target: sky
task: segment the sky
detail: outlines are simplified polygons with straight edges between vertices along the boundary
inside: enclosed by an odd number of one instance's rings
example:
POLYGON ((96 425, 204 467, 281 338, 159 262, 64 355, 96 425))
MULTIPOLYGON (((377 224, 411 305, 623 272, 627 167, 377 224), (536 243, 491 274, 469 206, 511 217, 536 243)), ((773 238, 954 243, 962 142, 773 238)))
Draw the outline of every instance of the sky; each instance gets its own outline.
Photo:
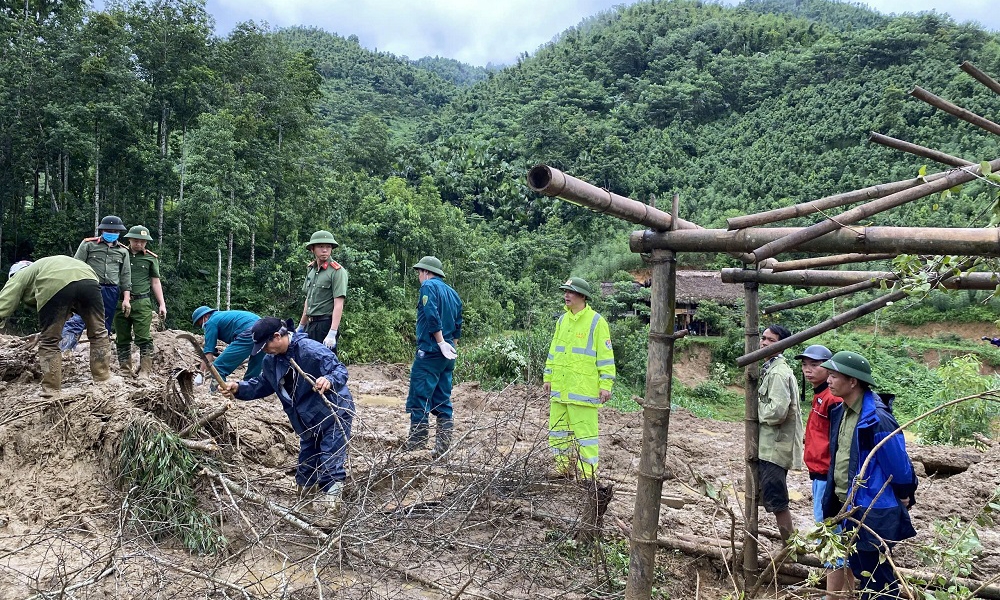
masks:
MULTIPOLYGON (((280 27, 299 25, 314 26, 345 37, 355 34, 364 47, 415 59, 425 56, 440 56, 479 66, 512 64, 522 52, 531 53, 566 29, 577 24, 587 17, 623 4, 632 4, 635 0, 352 0, 207 0, 208 11, 215 17, 217 34, 226 35, 237 22, 252 20, 280 27)), ((989 6, 997 0, 872 0, 864 4, 886 14, 935 10, 950 15, 958 22, 974 21, 993 31, 1000 31, 1000 12, 989 6)))

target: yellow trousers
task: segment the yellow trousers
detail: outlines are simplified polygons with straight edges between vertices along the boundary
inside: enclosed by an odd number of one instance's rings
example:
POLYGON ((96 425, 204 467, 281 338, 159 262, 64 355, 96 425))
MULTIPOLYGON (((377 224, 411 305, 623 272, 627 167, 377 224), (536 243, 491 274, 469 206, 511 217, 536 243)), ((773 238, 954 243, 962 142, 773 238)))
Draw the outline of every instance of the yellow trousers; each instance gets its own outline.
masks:
POLYGON ((570 460, 575 457, 578 471, 583 478, 593 478, 598 464, 599 450, 598 442, 599 438, 598 405, 590 406, 551 401, 550 409, 549 444, 559 471, 568 472, 570 468, 570 460))

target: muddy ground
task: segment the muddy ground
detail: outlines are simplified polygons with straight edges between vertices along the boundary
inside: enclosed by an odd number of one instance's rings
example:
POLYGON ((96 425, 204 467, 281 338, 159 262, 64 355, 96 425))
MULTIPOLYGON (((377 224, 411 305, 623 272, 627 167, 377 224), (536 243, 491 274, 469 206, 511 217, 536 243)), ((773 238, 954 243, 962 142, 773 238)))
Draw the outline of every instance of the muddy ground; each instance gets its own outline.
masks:
MULTIPOLYGON (((350 479, 340 526, 321 530, 292 525, 261 504, 266 500, 279 513, 292 508, 304 522, 314 521, 307 509, 298 505, 293 476, 298 444, 276 399, 234 403, 223 416, 188 438, 217 443, 216 451, 195 450, 197 505, 226 541, 215 554, 194 554, 160 524, 135 521, 132 505, 139 490, 122 488, 113 476, 124 433, 132 422, 152 420, 178 430, 227 403, 204 386, 189 388, 193 351, 170 331, 157 333, 156 373, 149 379, 118 379, 98 385, 90 381, 85 350, 65 356, 64 394, 52 400, 39 397, 37 363, 18 337, 0 336, 0 488, 0 598, 108 598, 563 598, 614 597, 622 592, 621 568, 628 558, 622 529, 631 525, 641 436, 641 415, 602 410, 600 477, 616 487, 604 521, 605 551, 596 553, 576 542, 585 495, 577 482, 549 481, 550 459, 546 445, 547 402, 540 388, 515 385, 494 393, 467 382, 455 388, 456 444, 446 457, 433 462, 428 452, 401 453, 408 420, 403 410, 409 365, 351 365, 349 386, 358 404, 349 464, 350 479), (226 487, 209 473, 220 473, 239 488, 226 487), (256 498, 248 501, 238 490, 251 490, 256 498)), ((699 419, 678 408, 671 416, 665 495, 681 508, 661 507, 659 537, 729 540, 733 523, 725 508, 732 508, 738 521, 744 481, 744 425, 699 419), (721 491, 715 500, 706 495, 708 489, 721 491)), ((945 450, 913 446, 914 456, 963 455, 976 461, 965 473, 922 477, 912 517, 921 535, 896 553, 902 566, 922 568, 913 547, 930 539, 933 521, 946 518, 974 519, 1000 486, 1000 446, 979 450, 945 450)), ((722 562, 660 550, 656 586, 658 597, 721 599, 735 590, 722 562)), ((975 574, 988 577, 1000 573, 1000 525, 979 528, 982 547, 975 574)), ((803 471, 789 476, 795 522, 803 529, 811 524, 810 482, 803 471)), ((770 596, 803 598, 813 593, 803 586, 788 586, 770 596)), ((774 531, 774 520, 764 515, 760 528, 774 531)), ((773 552, 777 546, 765 537, 761 552, 773 552)), ((681 360, 695 366, 700 357, 681 360)))

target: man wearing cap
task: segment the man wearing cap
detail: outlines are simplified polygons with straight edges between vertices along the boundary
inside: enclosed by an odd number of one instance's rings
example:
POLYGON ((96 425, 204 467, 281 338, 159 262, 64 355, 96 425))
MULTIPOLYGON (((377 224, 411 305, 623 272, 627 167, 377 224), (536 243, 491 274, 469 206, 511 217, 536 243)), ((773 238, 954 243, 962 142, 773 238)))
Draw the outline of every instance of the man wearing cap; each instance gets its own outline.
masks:
MULTIPOLYGON (((787 480, 788 469, 802 469, 804 436, 799 401, 799 386, 796 376, 781 353, 766 360, 761 367, 761 378, 758 391, 758 418, 759 426, 758 477, 761 497, 765 510, 775 515, 780 535, 786 541, 794 529, 793 519, 789 507, 787 480)), ((764 348, 792 335, 788 329, 779 325, 770 325, 761 336, 760 347, 764 348)))
POLYGON ((309 264, 306 278, 302 289, 306 296, 297 331, 304 332, 312 339, 322 343, 332 350, 336 349, 340 323, 347 291, 348 273, 340 264, 331 259, 332 250, 339 245, 330 232, 321 229, 312 235, 305 247, 314 255, 314 260, 309 264))
POLYGON ((166 316, 166 308, 161 285, 158 256, 146 248, 147 242, 152 241, 147 228, 141 225, 135 225, 123 238, 128 238, 132 287, 131 292, 131 310, 128 314, 123 310, 116 313, 114 320, 116 339, 116 349, 120 367, 124 373, 131 375, 133 371, 131 353, 133 334, 140 353, 139 375, 148 375, 152 372, 153 352, 153 340, 151 330, 153 307, 151 297, 157 300, 159 318, 163 320, 166 316))
POLYGON ((9 279, 0 292, 0 321, 9 317, 21 303, 37 310, 41 329, 38 346, 38 359, 42 374, 43 396, 57 395, 61 388, 62 363, 59 348, 64 323, 73 311, 82 316, 90 342, 90 365, 93 381, 104 381, 109 379, 110 342, 103 321, 104 308, 98 279, 92 268, 85 263, 64 255, 57 255, 32 262, 22 261, 12 266, 9 272, 9 279))
MULTIPOLYGON (((827 347, 818 344, 809 346, 800 354, 794 357, 801 361, 801 368, 804 378, 813 387, 813 399, 810 413, 807 419, 804 443, 804 461, 812 483, 813 510, 814 520, 818 523, 823 521, 823 501, 830 461, 830 425, 829 412, 831 408, 843 400, 831 393, 827 380, 830 372, 821 366, 823 362, 831 358, 833 354, 827 347)), ((836 563, 825 565, 832 570, 827 573, 826 584, 829 600, 839 598, 839 592, 853 590, 853 578, 841 558, 836 563)))
MULTIPOLYGON (((121 219, 113 214, 103 218, 98 228, 98 236, 84 239, 79 246, 74 257, 92 267, 99 280, 104 305, 105 329, 110 333, 120 294, 122 310, 127 316, 131 309, 131 270, 128 250, 118 242, 120 234, 126 230, 121 219)), ((65 351, 74 349, 84 328, 84 320, 78 315, 74 315, 65 325, 59 349, 65 351)))
POLYGON ((844 400, 831 408, 830 452, 831 460, 823 506, 826 519, 850 511, 852 515, 841 523, 845 531, 854 537, 855 547, 848 560, 852 573, 860 581, 861 599, 899 598, 899 586, 892 565, 879 556, 889 551, 896 542, 916 536, 907 508, 913 504, 917 483, 901 432, 895 432, 899 425, 882 399, 870 389, 875 383, 869 361, 856 352, 840 351, 820 365, 830 371, 828 381, 831 392, 844 400), (871 456, 875 446, 884 441, 883 445, 871 456), (855 521, 861 521, 865 527, 859 527, 855 521), (859 471, 867 462, 866 471, 859 471))
POLYGON ((613 349, 607 321, 586 303, 592 298, 592 289, 588 282, 578 277, 570 277, 562 286, 565 312, 558 319, 543 373, 543 386, 550 396, 549 444, 555 457, 557 475, 569 477, 578 472, 584 479, 594 480, 599 456, 599 434, 598 407, 610 399, 616 372, 613 349), (576 468, 569 464, 575 454, 576 468))
POLYGON ((264 354, 252 354, 253 344, 251 329, 256 322, 260 320, 259 316, 251 312, 235 310, 221 311, 205 306, 201 306, 193 311, 192 318, 193 324, 204 329, 204 356, 206 363, 212 362, 221 377, 225 378, 239 367, 245 360, 249 359, 245 377, 250 378, 260 375, 264 354), (224 341, 227 345, 223 352, 216 357, 218 341, 224 341))
POLYGON ((353 399, 347 386, 348 371, 333 352, 324 345, 309 338, 306 334, 292 331, 292 320, 283 321, 275 317, 264 317, 251 328, 252 357, 265 356, 260 374, 238 382, 226 382, 223 393, 241 400, 253 400, 276 394, 294 430, 301 437, 296 480, 302 497, 311 497, 316 505, 332 519, 341 500, 346 473, 344 468, 355 409, 353 399), (310 384, 303 372, 315 380, 310 384))
POLYGON ((453 410, 451 400, 452 378, 457 352, 455 347, 461 335, 462 317, 462 303, 456 291, 443 281, 445 275, 441 261, 433 256, 424 256, 413 267, 421 284, 418 297, 416 325, 417 351, 411 370, 406 410, 410 415, 410 427, 405 449, 411 451, 426 447, 429 435, 429 416, 436 416, 436 434, 432 457, 444 455, 450 446, 453 428, 453 410))

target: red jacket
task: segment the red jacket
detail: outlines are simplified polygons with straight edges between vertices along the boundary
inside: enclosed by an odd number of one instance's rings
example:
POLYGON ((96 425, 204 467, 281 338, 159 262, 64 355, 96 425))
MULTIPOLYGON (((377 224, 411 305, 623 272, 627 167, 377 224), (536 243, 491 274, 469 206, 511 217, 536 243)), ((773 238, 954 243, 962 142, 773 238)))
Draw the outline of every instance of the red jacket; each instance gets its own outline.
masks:
POLYGON ((820 386, 814 389, 814 398, 805 430, 804 451, 804 461, 812 479, 826 478, 830 464, 830 423, 829 414, 830 408, 838 403, 842 402, 842 398, 834 396, 825 382, 820 386))

